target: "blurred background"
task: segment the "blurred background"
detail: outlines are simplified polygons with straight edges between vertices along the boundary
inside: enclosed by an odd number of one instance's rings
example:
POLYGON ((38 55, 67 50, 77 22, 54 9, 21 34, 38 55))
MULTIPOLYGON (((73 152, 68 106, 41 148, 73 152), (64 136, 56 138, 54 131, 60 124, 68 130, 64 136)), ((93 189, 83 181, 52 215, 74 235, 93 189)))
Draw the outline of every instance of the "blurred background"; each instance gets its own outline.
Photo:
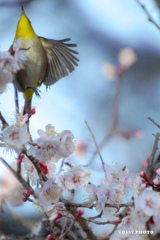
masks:
MULTIPOLYGON (((119 63, 117 57, 120 50, 124 48, 129 47, 135 50, 137 57, 136 63, 125 73, 123 81, 121 96, 119 104, 119 113, 118 128, 124 131, 130 131, 137 130, 140 134, 135 138, 124 139, 117 136, 112 137, 100 150, 105 163, 112 165, 118 164, 121 166, 127 166, 133 174, 142 169, 144 161, 151 153, 154 141, 154 137, 152 134, 158 131, 157 127, 146 118, 150 117, 160 124, 160 37, 159 30, 148 20, 147 16, 136 0, 87 0, 82 0, 78 1, 72 0, 58 0, 6 1, 0 0, 0 51, 4 51, 8 49, 12 43, 16 29, 17 23, 21 14, 21 3, 23 2, 26 15, 28 16, 37 35, 58 40, 65 38, 71 38, 71 42, 77 44, 77 50, 79 53, 79 66, 68 76, 60 80, 46 91, 45 86, 41 86, 41 99, 33 97, 32 105, 36 108, 36 114, 30 119, 30 128, 33 138, 37 138, 37 129, 44 129, 47 124, 51 123, 59 132, 67 129, 73 132, 76 142, 81 144, 78 146, 83 149, 83 144, 88 147, 87 152, 83 157, 75 156, 82 165, 90 164, 94 173, 92 178, 97 178, 97 182, 100 181, 98 174, 101 169, 101 164, 98 156, 93 158, 95 147, 91 136, 84 121, 86 120, 91 128, 99 145, 107 135, 111 127, 113 104, 115 93, 116 81, 110 81, 108 77, 103 73, 102 69, 105 62, 110 62, 118 67, 119 63)), ((0 110, 7 121, 12 124, 14 117, 14 93, 11 83, 0 97, 0 110)), ((160 24, 160 13, 155 0, 146 0, 144 2, 146 7, 157 23, 160 24)), ((24 103, 22 93, 19 94, 20 106, 22 107, 24 103)))

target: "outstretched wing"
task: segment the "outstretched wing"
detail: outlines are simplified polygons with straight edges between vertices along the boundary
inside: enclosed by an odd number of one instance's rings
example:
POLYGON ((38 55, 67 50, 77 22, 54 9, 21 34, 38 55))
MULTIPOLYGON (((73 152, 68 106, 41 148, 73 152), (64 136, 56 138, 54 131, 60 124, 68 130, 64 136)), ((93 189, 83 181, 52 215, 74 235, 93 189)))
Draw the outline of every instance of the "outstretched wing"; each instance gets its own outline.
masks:
POLYGON ((77 62, 80 60, 74 56, 79 53, 71 48, 78 46, 75 44, 71 44, 65 43, 71 39, 56 40, 48 39, 40 37, 39 38, 46 52, 48 61, 47 69, 45 78, 44 83, 47 87, 53 84, 61 78, 67 76, 68 72, 72 72, 74 70, 74 66, 78 66, 77 62))

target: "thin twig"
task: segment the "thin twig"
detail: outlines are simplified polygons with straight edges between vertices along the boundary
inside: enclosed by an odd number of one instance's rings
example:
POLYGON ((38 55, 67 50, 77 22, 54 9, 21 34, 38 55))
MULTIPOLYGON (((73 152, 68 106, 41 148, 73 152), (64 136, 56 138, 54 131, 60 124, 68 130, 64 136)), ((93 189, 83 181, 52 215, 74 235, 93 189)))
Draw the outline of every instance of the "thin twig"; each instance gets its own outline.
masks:
POLYGON ((156 152, 158 149, 158 142, 160 139, 159 140, 160 134, 160 133, 157 133, 155 139, 154 144, 150 158, 148 160, 148 166, 146 171, 147 179, 150 183, 151 183, 153 179, 156 175, 156 171, 160 166, 160 155, 158 155, 157 159, 154 161, 155 156, 156 152))
POLYGON ((17 172, 13 170, 15 169, 12 169, 8 163, 6 162, 4 158, 0 157, 0 161, 10 170, 15 177, 17 180, 18 178, 18 180, 24 187, 24 188, 28 190, 31 189, 34 194, 34 191, 30 185, 20 176, 16 173, 17 172))
POLYGON ((152 151, 151 155, 148 161, 148 168, 154 161, 155 156, 157 149, 158 151, 158 143, 160 139, 159 140, 160 134, 160 133, 157 133, 155 139, 152 151))
POLYGON ((86 220, 95 224, 100 225, 110 224, 115 225, 121 222, 119 221, 121 220, 113 221, 109 221, 101 222, 90 219, 86 219, 86 220))
POLYGON ((151 117, 148 117, 148 121, 149 120, 153 123, 159 128, 160 128, 160 125, 155 122, 151 117))
MULTIPOLYGON (((116 80, 115 93, 113 101, 112 112, 112 118, 111 127, 109 133, 104 137, 99 145, 99 148, 102 149, 106 143, 110 140, 112 136, 117 135, 121 136, 120 135, 118 134, 120 132, 117 127, 119 118, 119 109, 121 94, 122 85, 123 81, 123 77, 121 76, 119 76, 116 80)), ((90 162, 92 162, 93 161, 95 157, 97 152, 95 151, 92 156, 90 162)), ((121 135, 122 136, 124 136, 122 133, 121 135)))
POLYGON ((76 216, 73 221, 71 223, 67 230, 58 238, 58 240, 62 239, 69 233, 76 222, 77 218, 76 220, 76 216))
POLYGON ((160 27, 153 18, 150 14, 148 10, 146 8, 144 4, 143 3, 142 4, 140 0, 136 0, 137 2, 141 7, 146 14, 148 18, 148 20, 154 24, 158 29, 159 31, 160 29, 160 27))
POLYGON ((113 101, 112 116, 113 114, 112 120, 113 118, 112 122, 111 131, 115 131, 113 130, 117 129, 118 122, 119 118, 119 107, 121 95, 121 91, 123 80, 123 79, 124 78, 121 77, 117 78, 115 93, 114 102, 113 101))
MULTIPOLYGON (((97 240, 97 238, 92 231, 92 230, 88 225, 85 218, 81 217, 78 217, 76 220, 79 225, 83 231, 85 234, 86 232, 87 239, 97 240)), ((74 217, 75 217, 77 213, 77 209, 76 208, 65 204, 65 206, 68 212, 74 217)))
POLYGON ((105 164, 102 157, 100 152, 99 149, 99 148, 96 141, 93 133, 86 120, 85 121, 85 122, 89 131, 91 135, 93 140, 96 147, 97 152, 100 158, 104 172, 106 171, 105 168, 105 164))
POLYGON ((107 236, 107 239, 110 239, 111 235, 113 235, 113 234, 116 230, 118 226, 118 222, 114 227, 110 234, 107 236))

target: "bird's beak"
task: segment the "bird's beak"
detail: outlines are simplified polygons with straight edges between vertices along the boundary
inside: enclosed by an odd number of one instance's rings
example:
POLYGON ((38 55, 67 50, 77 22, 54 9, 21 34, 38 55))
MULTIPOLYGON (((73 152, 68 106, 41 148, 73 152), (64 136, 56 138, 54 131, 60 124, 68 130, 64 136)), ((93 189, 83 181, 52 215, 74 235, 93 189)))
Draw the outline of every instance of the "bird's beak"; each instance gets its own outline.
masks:
POLYGON ((24 13, 24 8, 22 4, 21 9, 22 13, 24 13))

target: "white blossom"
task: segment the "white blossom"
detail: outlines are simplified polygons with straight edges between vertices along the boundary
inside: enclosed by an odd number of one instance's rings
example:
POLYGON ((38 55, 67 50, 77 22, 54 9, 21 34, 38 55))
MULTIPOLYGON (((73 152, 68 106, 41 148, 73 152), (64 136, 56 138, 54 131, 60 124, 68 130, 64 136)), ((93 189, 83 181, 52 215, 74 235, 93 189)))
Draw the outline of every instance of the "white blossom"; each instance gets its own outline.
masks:
POLYGON ((69 190, 73 190, 72 189, 76 190, 80 190, 85 187, 84 186, 88 184, 90 176, 90 172, 85 168, 83 166, 79 165, 80 166, 71 167, 68 172, 66 172, 60 175, 59 179, 63 185, 63 186, 69 190))
POLYGON ((110 166, 107 164, 105 164, 105 179, 104 183, 108 184, 106 185, 110 184, 114 182, 117 184, 121 184, 125 187, 123 188, 129 188, 131 185, 131 179, 129 175, 129 171, 128 168, 125 167, 121 168, 117 168, 115 169, 110 166))
POLYGON ((39 138, 35 140, 37 146, 31 146, 27 153, 30 155, 35 155, 36 158, 39 159, 40 162, 44 163, 48 161, 55 162, 62 158, 66 158, 69 157, 74 150, 74 146, 73 139, 74 138, 73 134, 69 131, 66 130, 60 133, 56 133, 53 126, 50 124, 46 126, 46 132, 42 131, 43 130, 38 130, 39 138))
POLYGON ((133 182, 134 190, 134 198, 137 198, 141 192, 145 189, 146 189, 146 185, 143 180, 139 175, 140 174, 136 174, 135 178, 133 182))
POLYGON ((47 181, 46 181, 42 187, 40 188, 36 188, 35 192, 38 198, 38 200, 40 204, 40 205, 45 206, 50 206, 50 205, 55 203, 59 201, 59 198, 63 197, 62 196, 62 191, 63 191, 61 187, 57 184, 54 184, 52 179, 51 179, 47 181))
POLYGON ((36 186, 37 184, 38 179, 39 181, 39 177, 37 171, 35 167, 29 159, 25 157, 26 158, 23 158, 21 167, 22 169, 21 173, 23 178, 27 181, 28 179, 29 178, 31 182, 32 187, 33 186, 36 186))
POLYGON ((46 212, 49 218, 49 220, 54 220, 63 209, 64 212, 65 208, 64 203, 60 202, 58 202, 54 204, 49 205, 51 206, 46 206, 45 208, 45 212, 46 212))
POLYGON ((21 150, 26 143, 28 142, 29 138, 29 134, 28 134, 26 126, 22 127, 20 127, 16 125, 12 125, 7 127, 3 130, 2 131, 3 136, 3 140, 5 143, 6 147, 8 147, 12 148, 16 150, 21 150))
POLYGON ((120 63, 121 66, 127 68, 131 67, 136 61, 137 59, 136 55, 134 50, 130 48, 125 48, 121 50, 118 55, 118 59, 120 63))
POLYGON ((27 50, 21 49, 20 50, 21 43, 21 39, 18 39, 16 43, 14 43, 12 51, 12 53, 8 51, 0 52, 0 93, 1 93, 6 90, 6 85, 14 80, 14 74, 19 70, 23 68, 23 64, 25 63, 27 54, 28 54, 27 50))
POLYGON ((152 188, 146 188, 135 200, 135 209, 138 211, 142 211, 145 215, 149 217, 158 215, 160 212, 160 193, 153 191, 152 188))

